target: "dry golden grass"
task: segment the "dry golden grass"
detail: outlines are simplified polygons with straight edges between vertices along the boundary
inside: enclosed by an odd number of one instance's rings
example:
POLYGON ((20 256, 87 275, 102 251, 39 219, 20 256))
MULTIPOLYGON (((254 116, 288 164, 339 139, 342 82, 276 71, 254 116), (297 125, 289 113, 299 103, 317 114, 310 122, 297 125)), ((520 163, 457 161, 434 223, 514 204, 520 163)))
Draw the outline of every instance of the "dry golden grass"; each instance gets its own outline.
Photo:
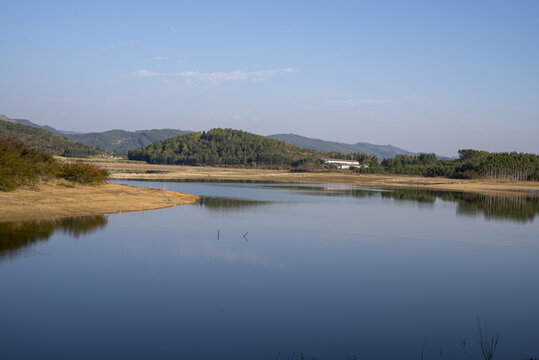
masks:
POLYGON ((95 215, 99 214, 134 211, 155 209, 191 203, 197 200, 197 196, 168 191, 113 184, 107 184, 96 186, 69 185, 65 182, 55 184, 40 184, 31 189, 21 189, 10 192, 0 192, 0 221, 6 221, 61 217, 95 215))
POLYGON ((341 171, 310 173, 295 173, 282 170, 248 169, 186 166, 144 164, 138 163, 104 163, 94 162, 93 164, 108 170, 111 174, 111 179, 156 180, 206 180, 263 181, 287 183, 328 183, 391 188, 416 188, 436 190, 444 190, 489 193, 512 192, 516 191, 525 192, 531 196, 539 196, 530 192, 539 192, 539 182, 516 182, 488 180, 466 180, 437 177, 432 178, 417 176, 367 174, 356 174, 345 170, 341 171))

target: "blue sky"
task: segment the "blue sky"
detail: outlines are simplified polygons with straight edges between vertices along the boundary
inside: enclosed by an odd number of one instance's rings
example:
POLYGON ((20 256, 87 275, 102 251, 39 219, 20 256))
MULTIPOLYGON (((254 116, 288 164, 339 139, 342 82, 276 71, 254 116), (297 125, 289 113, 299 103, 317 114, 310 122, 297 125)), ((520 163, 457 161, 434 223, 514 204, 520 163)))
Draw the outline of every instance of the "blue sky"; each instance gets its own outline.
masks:
POLYGON ((205 130, 215 127, 231 127, 261 134, 290 133, 342 142, 367 142, 397 145, 408 150, 453 155, 462 147, 496 151, 522 151, 539 153, 539 1, 454 1, 450 2, 416 1, 295 1, 239 2, 229 1, 113 2, 48 2, 0 1, 0 113, 67 130, 100 131, 116 128, 130 129, 169 128, 205 130))

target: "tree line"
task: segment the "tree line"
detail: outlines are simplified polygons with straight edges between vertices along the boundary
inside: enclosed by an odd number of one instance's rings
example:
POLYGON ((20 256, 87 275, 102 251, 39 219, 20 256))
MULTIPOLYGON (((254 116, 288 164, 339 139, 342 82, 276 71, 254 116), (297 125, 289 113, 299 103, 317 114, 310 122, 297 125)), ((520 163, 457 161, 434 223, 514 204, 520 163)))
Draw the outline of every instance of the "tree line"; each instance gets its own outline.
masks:
POLYGON ((362 153, 343 154, 335 152, 324 153, 298 148, 287 143, 239 130, 227 129, 213 129, 207 132, 198 132, 158 141, 148 146, 129 151, 128 156, 130 160, 140 160, 158 164, 258 167, 308 171, 317 171, 333 168, 321 159, 328 158, 358 161, 362 166, 352 170, 361 173, 378 173, 419 175, 431 177, 436 176, 467 179, 486 178, 521 181, 526 180, 539 180, 539 156, 534 154, 518 153, 493 153, 469 149, 459 150, 459 158, 452 160, 439 160, 435 154, 423 153, 416 155, 398 155, 393 158, 387 158, 379 162, 376 156, 362 153))
POLYGON ((488 178, 502 180, 520 181, 539 180, 539 156, 535 154, 511 152, 492 153, 470 149, 463 149, 458 152, 460 158, 453 160, 438 160, 434 154, 427 154, 423 153, 417 156, 409 155, 399 155, 391 159, 384 159, 377 168, 370 170, 398 174, 421 175, 430 177, 437 176, 467 179, 488 178))

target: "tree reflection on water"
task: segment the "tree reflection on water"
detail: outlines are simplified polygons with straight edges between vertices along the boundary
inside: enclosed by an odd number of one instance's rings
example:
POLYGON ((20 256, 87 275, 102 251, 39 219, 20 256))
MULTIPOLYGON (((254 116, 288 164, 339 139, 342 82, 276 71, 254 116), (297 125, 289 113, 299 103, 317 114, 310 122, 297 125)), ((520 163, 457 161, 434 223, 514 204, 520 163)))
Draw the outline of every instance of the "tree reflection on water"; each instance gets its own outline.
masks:
POLYGON ((76 238, 89 234, 105 227, 108 221, 107 217, 102 215, 95 215, 93 216, 87 216, 53 219, 47 219, 28 221, 17 221, 0 223, 0 259, 13 256, 35 244, 40 241, 44 241, 48 239, 56 232, 61 232, 76 238))
POLYGON ((272 201, 255 200, 247 199, 243 199, 223 197, 206 196, 202 196, 197 203, 199 206, 207 208, 208 210, 223 211, 232 210, 236 211, 255 207, 273 204, 276 202, 272 201))
POLYGON ((294 190, 299 194, 311 195, 362 198, 379 196, 384 199, 390 199, 398 202, 405 201, 416 203, 423 206, 434 206, 437 200, 456 203, 457 205, 456 211, 458 215, 469 216, 483 215, 487 219, 507 220, 521 222, 533 221, 539 210, 539 198, 536 194, 514 193, 487 194, 410 189, 395 189, 383 191, 372 189, 345 188, 322 186, 288 185, 277 186, 282 189, 294 190))
POLYGON ((492 195, 471 193, 415 190, 396 190, 394 191, 381 193, 383 198, 391 198, 397 200, 401 200, 416 201, 420 203, 430 203, 434 204, 437 199, 445 201, 458 203, 456 211, 458 215, 471 216, 483 215, 487 219, 508 220, 522 222, 533 221, 536 215, 539 211, 539 198, 535 196, 528 196, 520 193, 510 194, 505 193, 501 194, 492 195))

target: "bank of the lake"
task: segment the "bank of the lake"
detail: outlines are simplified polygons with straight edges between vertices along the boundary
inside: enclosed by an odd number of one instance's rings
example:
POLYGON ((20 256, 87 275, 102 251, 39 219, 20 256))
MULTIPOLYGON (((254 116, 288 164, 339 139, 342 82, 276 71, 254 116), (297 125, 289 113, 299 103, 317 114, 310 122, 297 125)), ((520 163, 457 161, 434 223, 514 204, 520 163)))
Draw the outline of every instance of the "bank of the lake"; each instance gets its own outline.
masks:
POLYGON ((276 170, 245 168, 231 168, 148 164, 137 162, 93 162, 91 163, 110 172, 110 179, 133 180, 175 181, 182 180, 217 181, 255 181, 289 183, 311 183, 344 184, 359 186, 368 186, 386 188, 412 188, 428 190, 436 190, 459 191, 481 193, 523 192, 531 196, 539 196, 539 181, 524 181, 514 182, 483 179, 479 180, 453 179, 438 177, 428 177, 385 174, 358 174, 347 171, 313 172, 292 172, 284 170, 276 170))
POLYGON ((61 183, 43 183, 30 188, 20 189, 9 192, 0 192, 0 222, 7 221, 94 215, 113 213, 156 209, 191 203, 197 200, 197 196, 170 191, 115 184, 105 184, 97 186, 68 185, 61 183))

